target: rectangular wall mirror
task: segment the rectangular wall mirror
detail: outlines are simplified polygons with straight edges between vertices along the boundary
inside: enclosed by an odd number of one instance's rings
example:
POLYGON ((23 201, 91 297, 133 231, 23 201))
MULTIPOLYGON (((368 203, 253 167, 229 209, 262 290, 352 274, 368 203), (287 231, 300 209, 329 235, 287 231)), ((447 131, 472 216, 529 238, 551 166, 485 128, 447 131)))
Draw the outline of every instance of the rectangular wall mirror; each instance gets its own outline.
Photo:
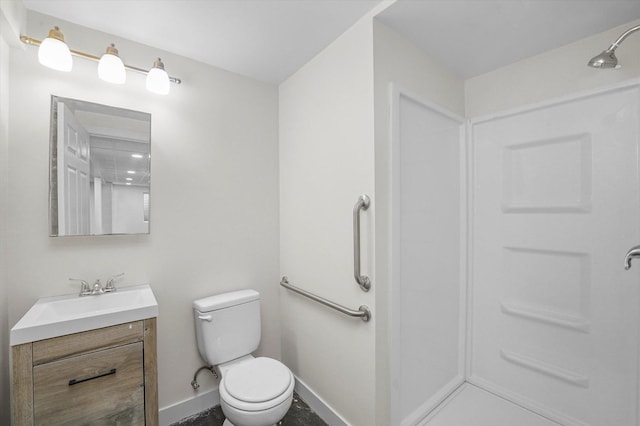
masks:
POLYGON ((150 164, 150 142, 151 114, 72 99, 52 96, 50 128, 50 188, 49 192, 50 236, 132 234, 149 234, 150 164))

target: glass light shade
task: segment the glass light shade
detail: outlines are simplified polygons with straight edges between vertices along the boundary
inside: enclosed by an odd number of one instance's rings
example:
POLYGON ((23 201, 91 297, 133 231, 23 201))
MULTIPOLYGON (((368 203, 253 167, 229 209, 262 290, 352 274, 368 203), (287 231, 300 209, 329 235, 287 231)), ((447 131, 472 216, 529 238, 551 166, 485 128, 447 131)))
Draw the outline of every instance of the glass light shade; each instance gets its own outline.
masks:
POLYGON ((99 78, 107 82, 117 84, 123 84, 126 80, 126 71, 122 60, 116 55, 109 53, 104 53, 101 58, 98 65, 98 74, 99 78))
POLYGON ((147 90, 157 94, 166 95, 170 92, 170 84, 169 77, 164 69, 164 65, 159 58, 154 64, 153 68, 148 72, 146 80, 146 86, 147 90))
POLYGON ((62 41, 58 39, 50 37, 46 37, 41 44, 38 51, 38 57, 40 64, 56 70, 68 72, 72 70, 72 57, 68 46, 62 41))

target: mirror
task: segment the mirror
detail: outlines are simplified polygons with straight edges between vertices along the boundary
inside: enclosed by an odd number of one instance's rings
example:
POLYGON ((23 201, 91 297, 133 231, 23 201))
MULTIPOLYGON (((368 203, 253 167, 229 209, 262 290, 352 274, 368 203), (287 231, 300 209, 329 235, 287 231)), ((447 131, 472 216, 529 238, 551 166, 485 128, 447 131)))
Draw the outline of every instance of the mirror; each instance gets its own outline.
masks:
POLYGON ((50 236, 128 234, 149 234, 150 160, 150 138, 151 118, 150 114, 56 96, 52 96, 50 128, 50 184, 49 197, 50 236))

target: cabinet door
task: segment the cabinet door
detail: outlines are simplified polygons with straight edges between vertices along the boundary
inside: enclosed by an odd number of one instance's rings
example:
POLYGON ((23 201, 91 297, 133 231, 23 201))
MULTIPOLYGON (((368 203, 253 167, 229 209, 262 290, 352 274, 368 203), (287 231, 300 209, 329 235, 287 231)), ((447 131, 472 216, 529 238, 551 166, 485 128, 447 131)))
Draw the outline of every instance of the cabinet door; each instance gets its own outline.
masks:
POLYGON ((114 348, 63 359, 34 367, 34 408, 35 424, 51 426, 56 425, 144 425, 144 383, 143 360, 143 342, 138 342, 114 348))

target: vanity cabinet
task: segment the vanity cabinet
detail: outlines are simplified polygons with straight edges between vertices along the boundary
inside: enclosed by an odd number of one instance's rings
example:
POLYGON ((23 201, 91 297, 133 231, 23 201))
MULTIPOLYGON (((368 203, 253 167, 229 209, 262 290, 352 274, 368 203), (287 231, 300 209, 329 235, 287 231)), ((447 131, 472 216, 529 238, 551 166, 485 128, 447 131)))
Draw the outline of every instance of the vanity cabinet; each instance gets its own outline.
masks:
POLYGON ((143 320, 12 346, 13 426, 32 425, 147 425, 158 426, 156 339, 156 317, 143 320))

